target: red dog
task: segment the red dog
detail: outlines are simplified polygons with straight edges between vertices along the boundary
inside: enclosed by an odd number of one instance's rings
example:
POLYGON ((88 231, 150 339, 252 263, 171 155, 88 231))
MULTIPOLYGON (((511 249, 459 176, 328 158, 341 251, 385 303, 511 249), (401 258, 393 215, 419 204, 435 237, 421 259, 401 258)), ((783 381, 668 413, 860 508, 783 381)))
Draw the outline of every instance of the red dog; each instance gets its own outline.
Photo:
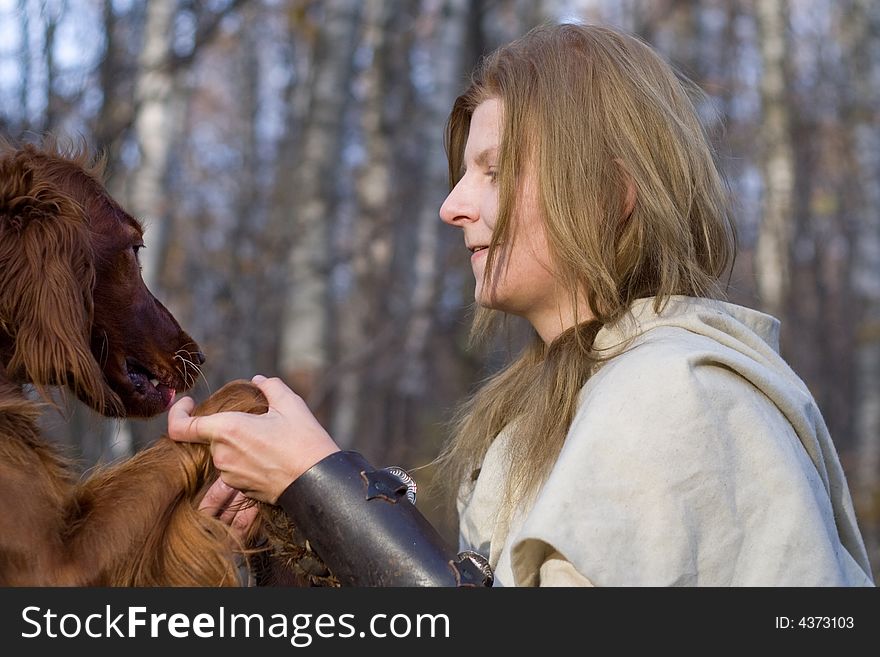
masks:
MULTIPOLYGON (((191 388, 204 358, 195 342, 143 284, 137 253, 143 246, 143 227, 110 197, 100 182, 99 172, 82 152, 65 154, 52 144, 46 147, 0 148, 0 505, 0 585, 205 585, 238 584, 233 543, 225 526, 197 511, 195 504, 215 475, 207 451, 162 440, 123 464, 105 468, 80 482, 73 469, 40 434, 37 425, 40 405, 25 396, 23 386, 31 383, 45 396, 46 386, 65 386, 91 408, 109 417, 150 417, 167 409, 176 391, 191 388)), ((238 403, 225 392, 208 404, 216 410, 238 403)), ((243 410, 262 412, 252 394, 243 410)))

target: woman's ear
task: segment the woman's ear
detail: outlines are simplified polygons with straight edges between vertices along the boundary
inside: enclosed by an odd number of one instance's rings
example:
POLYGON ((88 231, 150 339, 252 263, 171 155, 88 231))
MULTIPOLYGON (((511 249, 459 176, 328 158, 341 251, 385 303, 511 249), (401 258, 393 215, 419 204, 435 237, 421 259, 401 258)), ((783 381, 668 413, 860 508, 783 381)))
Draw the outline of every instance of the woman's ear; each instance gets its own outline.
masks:
POLYGON ((0 162, 0 316, 11 330, 14 344, 7 371, 14 379, 33 383, 45 395, 44 386, 67 385, 84 401, 100 412, 114 396, 105 382, 101 370, 90 349, 95 274, 93 263, 88 220, 81 205, 46 178, 20 153, 0 162))
POLYGON ((623 216, 626 220, 631 216, 635 208, 637 197, 636 186, 631 176, 628 173, 625 178, 626 182, 626 193, 624 199, 623 211, 623 216))
POLYGON ((637 191, 634 179, 622 160, 616 157, 615 162, 620 171, 622 183, 622 187, 624 191, 622 202, 622 210, 621 221, 627 221, 634 211, 637 200, 637 191))

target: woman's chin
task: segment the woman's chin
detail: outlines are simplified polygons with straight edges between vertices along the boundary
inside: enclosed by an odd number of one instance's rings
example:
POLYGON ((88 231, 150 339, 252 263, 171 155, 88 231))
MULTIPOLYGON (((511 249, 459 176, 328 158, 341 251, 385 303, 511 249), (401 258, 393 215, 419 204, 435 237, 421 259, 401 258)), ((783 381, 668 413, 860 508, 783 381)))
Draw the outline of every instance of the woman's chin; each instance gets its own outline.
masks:
POLYGON ((482 309, 490 310, 505 311, 506 309, 502 301, 496 297, 498 296, 494 295, 483 294, 481 289, 477 288, 475 291, 475 304, 482 309))

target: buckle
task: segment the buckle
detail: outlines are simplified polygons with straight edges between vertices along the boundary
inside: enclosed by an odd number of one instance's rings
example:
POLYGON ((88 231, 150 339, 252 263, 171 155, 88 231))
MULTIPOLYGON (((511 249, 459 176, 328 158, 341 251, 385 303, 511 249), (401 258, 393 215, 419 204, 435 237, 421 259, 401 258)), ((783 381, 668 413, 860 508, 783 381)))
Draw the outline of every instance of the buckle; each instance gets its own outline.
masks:
POLYGON ((410 476, 408 472, 397 466, 385 467, 384 471, 388 472, 399 479, 407 488, 406 495, 407 498, 414 506, 416 502, 417 485, 414 479, 410 476))
POLYGON ((494 582, 494 575, 488 561, 482 554, 469 550, 459 552, 457 561, 452 562, 458 573, 460 586, 476 586, 491 587, 494 582))
POLYGON ((415 504, 417 486, 414 480, 406 471, 394 465, 393 467, 361 472, 361 476, 367 487, 366 496, 367 500, 379 498, 395 504, 405 496, 410 503, 415 504))

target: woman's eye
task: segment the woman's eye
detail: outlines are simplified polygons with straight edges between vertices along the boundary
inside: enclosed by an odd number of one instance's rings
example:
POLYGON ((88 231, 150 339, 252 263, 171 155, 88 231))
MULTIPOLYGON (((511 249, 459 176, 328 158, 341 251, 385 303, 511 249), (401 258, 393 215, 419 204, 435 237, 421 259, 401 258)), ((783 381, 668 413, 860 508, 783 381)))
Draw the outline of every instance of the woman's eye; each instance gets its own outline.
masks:
POLYGON ((143 244, 136 244, 132 245, 132 250, 137 258, 138 255, 140 250, 144 248, 145 248, 143 244))
POLYGON ((498 172, 497 169, 492 168, 487 171, 487 175, 493 183, 498 181, 497 180, 498 176, 498 172))

